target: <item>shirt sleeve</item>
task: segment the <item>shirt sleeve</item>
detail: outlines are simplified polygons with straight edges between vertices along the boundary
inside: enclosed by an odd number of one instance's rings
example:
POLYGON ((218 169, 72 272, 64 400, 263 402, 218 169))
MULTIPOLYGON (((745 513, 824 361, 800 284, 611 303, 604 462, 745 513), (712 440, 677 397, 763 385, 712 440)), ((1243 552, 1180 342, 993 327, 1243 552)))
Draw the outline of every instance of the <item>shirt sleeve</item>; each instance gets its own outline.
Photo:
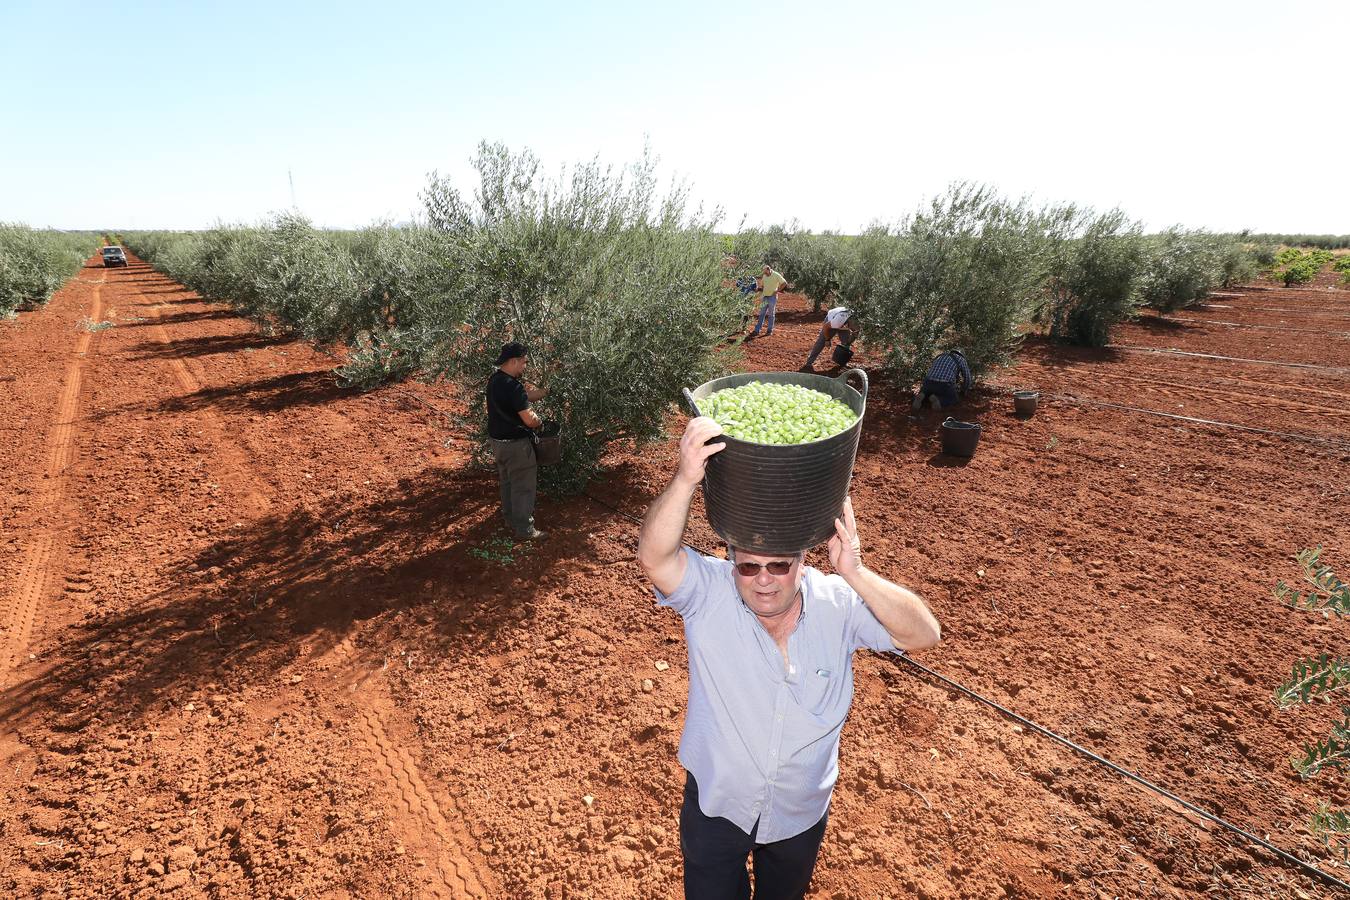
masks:
POLYGON ((850 624, 851 649, 855 650, 865 648, 880 652, 900 652, 890 635, 858 594, 851 591, 850 624))
POLYGON ((697 615, 706 603, 711 590, 717 579, 726 577, 723 568, 729 564, 722 560, 703 556, 689 547, 684 547, 687 563, 682 582, 671 595, 663 595, 659 589, 652 587, 658 604, 671 608, 687 619, 697 615))
POLYGON ((529 402, 527 394, 523 384, 517 381, 511 387, 509 398, 510 406, 513 411, 518 413, 525 410, 529 407, 529 402))

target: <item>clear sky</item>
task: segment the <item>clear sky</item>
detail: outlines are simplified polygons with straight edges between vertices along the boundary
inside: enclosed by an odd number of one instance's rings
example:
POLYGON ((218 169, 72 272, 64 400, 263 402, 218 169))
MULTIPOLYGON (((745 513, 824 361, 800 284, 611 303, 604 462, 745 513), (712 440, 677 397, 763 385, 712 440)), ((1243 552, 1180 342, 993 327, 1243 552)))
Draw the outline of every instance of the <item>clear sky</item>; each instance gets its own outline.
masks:
POLYGON ((0 220, 64 228, 199 228, 218 222, 256 221, 292 202, 319 225, 350 227, 413 217, 432 169, 465 181, 476 144, 485 139, 534 150, 550 168, 595 156, 618 163, 634 160, 647 140, 665 172, 688 178, 698 199, 725 209, 727 226, 799 220, 804 227, 856 231, 872 220, 896 220, 955 180, 984 181, 1009 194, 1125 209, 1152 229, 1174 224, 1223 230, 1350 233, 1350 1, 1276 3, 1223 0, 791 2, 433 2, 429 0, 61 3, 5 0, 0 5, 0 220))

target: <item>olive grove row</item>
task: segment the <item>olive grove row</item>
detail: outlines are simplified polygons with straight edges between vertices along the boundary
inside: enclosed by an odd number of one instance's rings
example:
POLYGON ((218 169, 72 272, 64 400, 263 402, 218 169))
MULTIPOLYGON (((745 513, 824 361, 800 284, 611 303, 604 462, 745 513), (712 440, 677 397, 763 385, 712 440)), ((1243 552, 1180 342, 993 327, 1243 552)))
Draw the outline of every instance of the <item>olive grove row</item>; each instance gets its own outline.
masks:
POLYGON ((93 232, 69 232, 33 229, 20 224, 0 223, 0 318, 9 316, 20 310, 34 309, 46 303, 57 289, 73 276, 102 243, 101 235, 93 232))
POLYGON ((734 280, 768 261, 817 304, 848 304, 863 325, 866 344, 895 378, 913 379, 937 350, 960 344, 977 373, 1009 359, 1024 334, 1039 328, 1060 339, 1091 345, 1106 344, 1112 327, 1148 305, 1166 311, 1194 302, 1212 289, 1256 276, 1261 263, 1239 237, 1173 229, 1149 236, 1120 210, 1104 212, 1006 199, 987 187, 960 183, 909 216, 853 236, 814 234, 784 226, 721 233, 717 216, 694 206, 684 184, 660 189, 651 157, 617 170, 593 161, 550 176, 532 154, 483 143, 474 161, 478 184, 470 191, 432 174, 417 223, 344 232, 317 229, 298 213, 282 213, 257 226, 223 226, 202 232, 150 232, 124 235, 133 252, 209 299, 227 302, 269 327, 348 350, 338 376, 361 389, 412 376, 445 382, 461 393, 471 430, 480 431, 481 390, 500 344, 517 339, 531 348, 531 377, 550 386, 549 413, 563 420, 568 433, 563 471, 576 482, 593 472, 605 444, 618 436, 642 441, 656 436, 680 387, 696 385, 734 365, 736 353, 718 349, 741 325, 747 302, 734 280))

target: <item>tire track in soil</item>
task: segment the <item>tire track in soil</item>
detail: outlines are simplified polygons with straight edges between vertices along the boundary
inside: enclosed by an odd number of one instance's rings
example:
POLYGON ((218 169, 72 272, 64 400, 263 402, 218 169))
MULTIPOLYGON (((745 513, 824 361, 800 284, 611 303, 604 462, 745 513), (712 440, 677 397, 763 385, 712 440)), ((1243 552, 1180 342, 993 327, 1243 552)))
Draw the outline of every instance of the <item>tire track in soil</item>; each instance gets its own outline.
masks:
MULTIPOLYGON (((23 555, 17 587, 0 620, 0 688, 8 687, 10 673, 26 648, 43 603, 54 581, 60 555, 59 528, 54 520, 65 500, 68 469, 74 457, 76 436, 79 432, 77 417, 85 367, 96 333, 85 329, 78 337, 66 374, 62 391, 53 415, 48 441, 48 460, 34 506, 40 513, 39 521, 44 522, 23 555)), ((93 283, 93 295, 88 315, 92 322, 100 321, 103 313, 102 287, 107 275, 93 283)))
MULTIPOLYGON (((416 823, 416 835, 434 834, 437 844, 434 848, 436 862, 430 873, 433 877, 433 896, 451 898, 491 898, 501 895, 490 870, 478 857, 463 849, 474 847, 474 840, 463 823, 465 818, 456 798, 450 796, 453 817, 447 817, 408 751, 389 737, 386 721, 376 705, 368 698, 356 706, 356 724, 362 740, 397 799, 401 813, 416 823)), ((372 669, 368 666, 352 665, 351 660, 357 654, 356 641, 358 629, 352 628, 343 639, 318 658, 322 666, 339 670, 334 678, 345 679, 347 692, 356 694, 384 670, 384 666, 372 669)))
MULTIPOLYGON (((215 411, 207 408, 202 410, 202 418, 214 432, 214 446, 217 453, 228 465, 227 471, 240 471, 248 473, 241 481, 248 515, 261 515, 271 511, 270 488, 257 473, 246 453, 228 434, 225 425, 215 411), (261 483, 269 490, 258 490, 261 483)), ((136 291, 142 306, 154 316, 155 322, 151 330, 156 338, 171 351, 169 359, 175 380, 188 396, 202 393, 203 387, 178 351, 162 319, 163 305, 149 301, 142 292, 136 291)))
MULTIPOLYGON (((499 895, 487 867, 474 859, 467 850, 474 843, 463 823, 464 816, 452 797, 454 819, 446 817, 408 751, 389 737, 385 719, 369 702, 356 704, 355 728, 401 811, 423 843, 427 843, 420 835, 433 834, 435 864, 429 868, 431 894, 445 898, 491 898, 499 895)), ((266 484, 256 473, 245 453, 227 437, 224 424, 212 410, 204 411, 217 435, 216 450, 223 451, 237 471, 249 472, 252 484, 266 484)), ((174 376, 182 389, 190 394, 198 394, 204 389, 181 355, 176 353, 169 357, 174 376)), ((162 305, 152 302, 138 291, 143 306, 154 315, 156 321, 151 330, 160 342, 173 351, 174 343, 162 319, 162 305)), ((326 656, 338 666, 353 654, 356 631, 352 629, 326 656)), ((264 513, 273 506, 268 497, 249 484, 245 496, 264 513)), ((347 686, 353 695, 378 672, 366 672, 347 686)))
POLYGON ((392 786, 402 814, 417 823, 418 833, 434 835, 438 847, 434 865, 430 867, 434 876, 431 891, 434 896, 448 898, 489 898, 500 896, 488 872, 462 849, 472 846, 472 839, 464 826, 456 804, 453 819, 445 816, 408 751, 389 737, 381 714, 371 704, 359 704, 357 708, 357 727, 370 755, 374 758, 381 773, 392 786))

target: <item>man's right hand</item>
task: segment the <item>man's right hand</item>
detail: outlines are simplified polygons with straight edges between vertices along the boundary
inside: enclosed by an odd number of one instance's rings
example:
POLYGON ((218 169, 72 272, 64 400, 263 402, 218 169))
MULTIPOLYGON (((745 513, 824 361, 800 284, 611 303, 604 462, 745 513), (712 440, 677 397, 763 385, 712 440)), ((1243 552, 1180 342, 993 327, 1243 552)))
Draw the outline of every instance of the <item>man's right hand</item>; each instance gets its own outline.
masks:
POLYGON ((700 416, 690 420, 681 439, 679 467, 676 474, 676 479, 687 486, 692 487, 696 486, 704 479, 707 458, 725 448, 725 443, 706 443, 712 438, 723 433, 721 426, 710 417, 700 416))
POLYGON ((678 469, 670 484, 649 508, 643 522, 638 545, 638 561, 657 589, 667 597, 678 589, 684 578, 687 562, 681 543, 694 493, 704 477, 707 458, 725 448, 725 443, 706 443, 721 433, 722 429, 711 417, 695 417, 689 422, 681 439, 678 469))

